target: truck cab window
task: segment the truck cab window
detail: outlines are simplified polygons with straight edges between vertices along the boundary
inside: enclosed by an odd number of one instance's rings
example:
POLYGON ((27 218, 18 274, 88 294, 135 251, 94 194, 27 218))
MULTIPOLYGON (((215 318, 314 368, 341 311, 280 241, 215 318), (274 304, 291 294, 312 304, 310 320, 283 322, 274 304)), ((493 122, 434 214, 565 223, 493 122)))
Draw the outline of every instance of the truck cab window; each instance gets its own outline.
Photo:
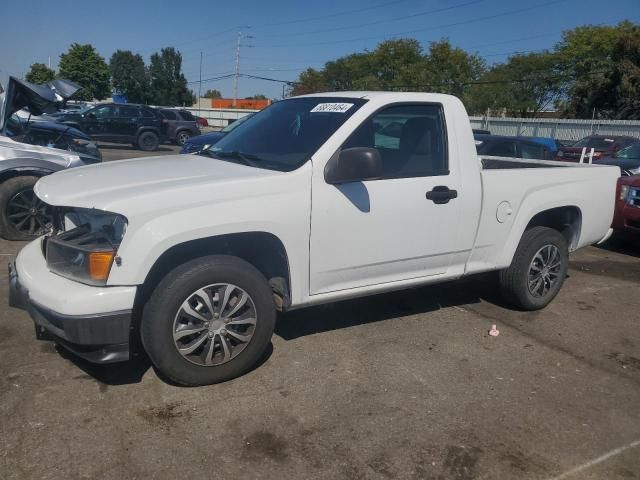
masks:
POLYGON ((400 178, 444 175, 448 175, 448 159, 444 131, 444 120, 441 106, 429 104, 421 105, 397 105, 380 110, 367 120, 351 135, 342 148, 365 147, 376 148, 380 153, 383 163, 384 178, 400 178))

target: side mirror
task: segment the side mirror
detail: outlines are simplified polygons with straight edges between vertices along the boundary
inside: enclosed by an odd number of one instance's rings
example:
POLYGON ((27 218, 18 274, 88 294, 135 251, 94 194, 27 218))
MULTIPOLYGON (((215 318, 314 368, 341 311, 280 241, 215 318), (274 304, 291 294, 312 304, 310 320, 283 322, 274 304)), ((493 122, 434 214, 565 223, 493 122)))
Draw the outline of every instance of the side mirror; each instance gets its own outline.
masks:
POLYGON ((378 149, 363 147, 355 147, 346 149, 333 156, 326 165, 324 174, 326 182, 333 185, 351 182, 380 179, 382 176, 382 161, 378 149))
POLYGON ((96 119, 96 114, 93 112, 88 112, 87 114, 86 112, 86 117, 93 120, 96 119))

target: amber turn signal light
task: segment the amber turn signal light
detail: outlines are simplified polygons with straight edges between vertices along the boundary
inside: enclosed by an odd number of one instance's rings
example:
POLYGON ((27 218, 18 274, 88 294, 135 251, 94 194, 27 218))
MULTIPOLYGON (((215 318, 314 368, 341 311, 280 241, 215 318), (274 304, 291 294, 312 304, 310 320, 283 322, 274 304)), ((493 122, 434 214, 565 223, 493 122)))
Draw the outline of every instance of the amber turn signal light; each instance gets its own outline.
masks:
POLYGON ((110 251, 99 251, 89 253, 89 272, 91 279, 101 281, 106 281, 116 252, 110 251))

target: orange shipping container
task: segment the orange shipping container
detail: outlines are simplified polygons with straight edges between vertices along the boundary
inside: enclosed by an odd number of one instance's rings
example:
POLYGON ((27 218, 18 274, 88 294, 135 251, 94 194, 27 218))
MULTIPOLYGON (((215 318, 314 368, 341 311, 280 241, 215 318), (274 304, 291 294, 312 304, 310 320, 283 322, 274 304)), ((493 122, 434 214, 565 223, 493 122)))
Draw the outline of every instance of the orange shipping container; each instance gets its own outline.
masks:
POLYGON ((271 102, 270 100, 248 99, 237 99, 234 107, 233 103, 234 103, 233 99, 213 98, 215 99, 211 99, 211 104, 212 108, 230 108, 253 109, 262 109, 267 107, 271 102))

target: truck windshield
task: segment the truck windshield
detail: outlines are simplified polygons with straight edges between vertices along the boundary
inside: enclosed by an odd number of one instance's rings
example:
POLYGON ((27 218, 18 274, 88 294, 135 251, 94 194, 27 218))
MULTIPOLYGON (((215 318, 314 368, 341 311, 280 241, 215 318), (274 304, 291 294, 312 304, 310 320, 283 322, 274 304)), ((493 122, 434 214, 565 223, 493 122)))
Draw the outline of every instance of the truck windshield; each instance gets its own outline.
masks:
POLYGON ((283 171, 292 171, 305 163, 326 140, 356 111, 367 101, 362 99, 341 97, 306 97, 280 101, 273 104, 264 110, 256 114, 232 130, 214 145, 201 153, 224 160, 236 161, 257 167, 283 171))

